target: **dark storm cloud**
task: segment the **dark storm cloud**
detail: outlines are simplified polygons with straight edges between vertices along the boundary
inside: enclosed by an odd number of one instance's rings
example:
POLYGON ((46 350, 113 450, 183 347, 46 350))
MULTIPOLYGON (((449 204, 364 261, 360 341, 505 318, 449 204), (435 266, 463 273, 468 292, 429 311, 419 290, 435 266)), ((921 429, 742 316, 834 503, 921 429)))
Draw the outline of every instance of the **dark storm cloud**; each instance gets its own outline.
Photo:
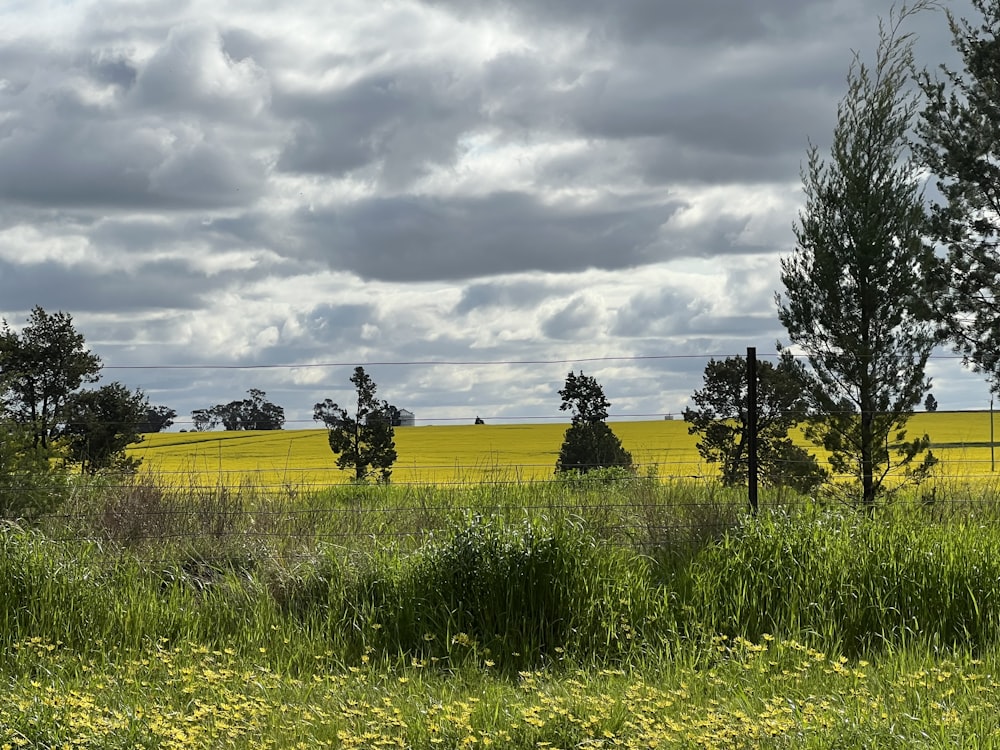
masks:
POLYGON ((594 334, 601 329, 600 319, 602 307, 594 301, 582 296, 575 296, 562 305, 560 309, 543 320, 541 327, 542 333, 548 338, 558 340, 577 340, 594 334))
POLYGON ((302 320, 303 325, 308 332, 312 340, 322 346, 345 341, 354 340, 359 334, 363 324, 377 322, 377 312, 374 305, 358 304, 322 304, 313 308, 302 320))
POLYGON ((544 53, 507 53, 487 62, 482 76, 489 121, 504 128, 505 137, 516 138, 526 133, 546 133, 553 137, 573 135, 588 139, 596 146, 586 152, 539 166, 543 175, 572 185, 575 173, 602 180, 610 175, 599 170, 612 168, 611 176, 642 176, 651 186, 695 182, 722 184, 795 177, 810 134, 821 142, 834 114, 849 59, 847 48, 834 44, 817 44, 794 39, 780 45, 760 44, 742 51, 731 48, 683 50, 667 45, 651 48, 613 48, 611 62, 591 63, 584 55, 549 60, 544 53))
POLYGON ((207 28, 183 26, 169 35, 161 47, 143 67, 122 52, 85 51, 68 53, 22 44, 3 50, 0 59, 6 78, 0 97, 0 198, 45 207, 175 210, 228 207, 250 203, 264 188, 265 166, 259 158, 246 152, 240 132, 223 133, 217 126, 205 127, 197 118, 243 118, 256 113, 267 99, 267 86, 259 71, 250 64, 234 63, 221 52, 219 36, 207 28), (188 123, 177 117, 186 113, 196 118, 188 123))
POLYGON ((688 334, 692 331, 691 320, 703 316, 708 310, 707 301, 694 299, 691 294, 674 289, 664 289, 656 291, 643 292, 634 296, 616 312, 614 323, 611 330, 612 335, 622 337, 644 337, 652 335, 664 337, 688 334))
POLYGON ((659 229, 678 207, 672 203, 650 206, 615 205, 576 207, 544 205, 537 197, 522 193, 504 192, 481 197, 447 199, 422 196, 374 199, 357 203, 338 212, 302 213, 297 218, 309 243, 304 249, 311 257, 325 257, 333 269, 351 271, 364 278, 393 281, 467 278, 530 270, 564 272, 593 268, 626 268, 663 259, 664 253, 658 242, 659 229))
POLYGON ((6 199, 41 206, 59 205, 70 208, 164 209, 215 208, 242 205, 261 192, 261 165, 234 153, 224 146, 196 141, 188 144, 165 145, 155 132, 133 128, 130 124, 54 121, 33 132, 21 131, 0 141, 0 196, 6 199))
POLYGON ((640 338, 657 337, 663 339, 694 336, 710 336, 718 340, 736 340, 745 339, 769 346, 782 332, 771 301, 761 294, 756 300, 742 301, 751 303, 750 308, 733 315, 712 309, 712 301, 717 298, 732 302, 740 302, 727 291, 732 286, 738 286, 737 280, 730 276, 727 280, 721 279, 716 295, 697 295, 690 290, 668 289, 644 291, 634 295, 617 310, 610 334, 617 337, 640 338))
POLYGON ((140 72, 132 97, 136 105, 146 110, 168 111, 174 116, 188 114, 211 118, 216 121, 252 117, 260 112, 270 97, 269 84, 263 71, 249 57, 236 61, 226 55, 222 47, 222 37, 214 26, 198 24, 173 27, 164 42, 140 72))

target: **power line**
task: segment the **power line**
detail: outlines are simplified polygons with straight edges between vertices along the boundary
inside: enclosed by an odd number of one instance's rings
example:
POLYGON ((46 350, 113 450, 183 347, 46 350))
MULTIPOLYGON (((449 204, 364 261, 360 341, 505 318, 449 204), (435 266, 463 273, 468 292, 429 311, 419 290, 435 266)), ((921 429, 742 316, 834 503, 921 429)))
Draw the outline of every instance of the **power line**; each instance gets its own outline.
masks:
MULTIPOLYGON (((744 355, 739 353, 704 353, 699 354, 643 355, 623 355, 558 359, 490 360, 401 360, 397 361, 341 362, 255 364, 219 364, 211 363, 195 364, 103 365, 101 369, 116 370, 254 370, 277 369, 308 369, 350 367, 413 366, 503 366, 548 365, 623 361, 644 361, 729 358, 744 355)), ((948 360, 963 359, 962 355, 936 355, 928 358, 932 360, 948 360)), ((758 353, 757 357, 778 357, 779 353, 758 353)), ((807 358, 806 354, 793 354, 797 358, 807 358)))
POLYGON ((214 364, 169 364, 147 365, 104 365, 102 369, 137 370, 182 369, 220 369, 239 370, 272 369, 327 368, 361 366, 365 367, 386 366, 489 366, 512 365, 543 365, 566 364, 612 361, 633 361, 683 359, 699 359, 707 357, 727 357, 736 355, 718 354, 690 354, 688 355, 630 355, 543 360, 431 360, 348 362, 332 362, 293 364, 258 364, 236 365, 214 364))

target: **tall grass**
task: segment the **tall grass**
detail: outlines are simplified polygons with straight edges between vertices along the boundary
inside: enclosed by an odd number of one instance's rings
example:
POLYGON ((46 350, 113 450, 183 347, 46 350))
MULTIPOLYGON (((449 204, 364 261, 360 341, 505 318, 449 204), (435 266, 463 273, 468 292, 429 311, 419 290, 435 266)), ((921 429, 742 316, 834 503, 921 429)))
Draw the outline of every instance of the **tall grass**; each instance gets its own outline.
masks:
POLYGON ((677 595, 688 611, 688 622, 706 631, 758 639, 765 633, 806 634, 819 644, 857 654, 885 646, 900 647, 915 641, 942 647, 977 647, 997 642, 1000 629, 1000 529, 995 525, 955 522, 946 525, 891 511, 872 517, 853 513, 823 511, 793 515, 772 515, 746 522, 740 529, 702 551, 686 571, 677 595))
POLYGON ((483 486, 465 494, 419 488, 344 487, 289 506, 272 497, 187 491, 172 496, 141 484, 122 496, 111 492, 77 501, 75 512, 50 520, 43 531, 7 526, 0 535, 0 643, 42 636, 86 650, 97 641, 135 650, 162 639, 267 650, 278 663, 304 665, 320 645, 343 665, 365 658, 419 660, 444 665, 487 661, 508 672, 561 662, 636 665, 682 657, 719 634, 758 641, 765 635, 803 639, 819 649, 857 654, 921 643, 933 648, 982 648, 1000 642, 1000 524, 985 513, 940 519, 932 504, 905 504, 868 516, 848 509, 773 502, 758 519, 744 515, 740 499, 706 489, 692 498, 682 485, 637 482, 602 486, 563 485, 483 486))

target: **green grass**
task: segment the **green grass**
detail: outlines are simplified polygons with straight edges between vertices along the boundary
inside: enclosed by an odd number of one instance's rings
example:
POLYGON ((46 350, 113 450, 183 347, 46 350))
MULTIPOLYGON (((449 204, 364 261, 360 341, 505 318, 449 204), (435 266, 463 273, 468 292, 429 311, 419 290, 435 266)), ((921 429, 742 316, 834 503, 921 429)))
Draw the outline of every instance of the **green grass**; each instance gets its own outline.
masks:
POLYGON ((767 493, 760 518, 748 518, 740 494, 700 483, 624 482, 495 483, 464 487, 340 487, 314 495, 278 496, 260 488, 83 485, 61 514, 33 530, 4 526, 0 541, 0 746, 55 747, 74 743, 102 747, 458 747, 493 744, 504 747, 900 747, 991 746, 997 742, 1000 656, 1000 528, 994 494, 930 502, 900 499, 871 515, 767 493))

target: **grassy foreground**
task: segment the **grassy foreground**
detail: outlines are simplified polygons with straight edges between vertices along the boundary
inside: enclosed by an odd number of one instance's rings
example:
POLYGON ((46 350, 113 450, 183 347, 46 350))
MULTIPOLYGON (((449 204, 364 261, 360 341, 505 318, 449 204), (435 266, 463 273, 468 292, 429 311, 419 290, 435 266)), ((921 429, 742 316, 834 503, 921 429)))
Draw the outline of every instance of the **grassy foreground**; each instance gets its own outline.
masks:
POLYGON ((81 497, 35 531, 5 526, 0 541, 0 747, 511 747, 993 747, 1000 742, 1000 522, 993 497, 942 508, 918 502, 882 508, 873 516, 766 496, 767 513, 754 520, 741 515, 739 500, 703 484, 677 487, 644 482, 618 486, 548 484, 465 489, 347 488, 327 494, 323 520, 301 536, 268 524, 277 511, 230 494, 203 506, 168 494, 141 513, 153 490, 138 484, 132 505, 102 489, 81 497))

